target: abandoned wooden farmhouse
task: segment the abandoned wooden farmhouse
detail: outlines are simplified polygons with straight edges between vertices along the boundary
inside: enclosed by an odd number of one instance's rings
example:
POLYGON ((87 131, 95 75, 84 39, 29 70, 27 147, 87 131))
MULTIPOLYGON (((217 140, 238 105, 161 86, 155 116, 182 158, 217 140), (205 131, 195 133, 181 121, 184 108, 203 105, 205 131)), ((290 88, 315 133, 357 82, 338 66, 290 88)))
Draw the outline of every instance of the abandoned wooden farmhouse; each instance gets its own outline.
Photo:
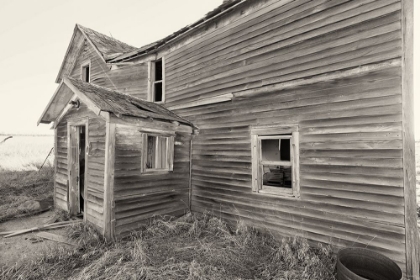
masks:
POLYGON ((93 225, 109 238, 117 238, 128 234, 150 218, 159 215, 180 216, 187 212, 210 212, 232 222, 238 220, 280 236, 302 236, 314 243, 329 243, 337 247, 367 247, 387 255, 397 263, 408 278, 418 279, 418 238, 416 214, 413 119, 412 54, 413 0, 228 0, 198 21, 155 43, 136 48, 77 24, 57 77, 58 87, 38 122, 52 124, 55 132, 55 206, 75 214, 82 213, 85 221, 93 225))

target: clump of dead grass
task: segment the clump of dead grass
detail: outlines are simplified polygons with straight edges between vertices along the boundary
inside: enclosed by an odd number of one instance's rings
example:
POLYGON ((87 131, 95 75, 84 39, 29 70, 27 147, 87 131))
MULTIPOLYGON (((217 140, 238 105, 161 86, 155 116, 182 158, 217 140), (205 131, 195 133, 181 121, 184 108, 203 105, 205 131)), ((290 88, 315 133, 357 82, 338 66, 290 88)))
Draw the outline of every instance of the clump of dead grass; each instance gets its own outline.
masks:
POLYGON ((18 206, 24 202, 30 200, 36 200, 41 201, 46 204, 52 204, 53 198, 53 180, 54 168, 50 166, 46 166, 39 171, 0 171, 0 222, 12 219, 16 216, 21 215, 26 213, 25 209, 18 209, 18 206))
POLYGON ((37 258, 29 261, 24 260, 11 267, 0 267, 0 279, 66 279, 75 274, 88 264, 98 259, 108 251, 112 251, 112 247, 105 240, 102 235, 90 226, 80 223, 72 226, 67 229, 67 237, 76 243, 76 247, 52 247, 37 258))
POLYGON ((221 279, 334 279, 335 256, 330 247, 321 245, 315 248, 309 246, 305 240, 300 238, 284 238, 280 241, 269 234, 260 232, 239 222, 234 226, 230 226, 220 219, 207 215, 194 216, 189 214, 177 220, 165 219, 156 219, 146 226, 122 240, 108 244, 92 227, 84 225, 76 225, 68 231, 68 236, 78 244, 75 248, 61 249, 47 253, 40 259, 24 266, 16 266, 12 269, 0 271, 0 276, 24 279, 59 279, 64 278, 79 279, 204 279, 208 280, 221 279))

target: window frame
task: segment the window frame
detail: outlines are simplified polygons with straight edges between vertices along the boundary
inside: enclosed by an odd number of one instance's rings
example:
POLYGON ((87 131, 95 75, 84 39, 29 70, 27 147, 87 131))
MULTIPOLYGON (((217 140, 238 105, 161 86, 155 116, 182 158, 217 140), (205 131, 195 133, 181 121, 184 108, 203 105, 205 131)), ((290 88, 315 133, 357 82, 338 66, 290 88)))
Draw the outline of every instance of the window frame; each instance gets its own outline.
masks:
POLYGON ((255 127, 251 129, 252 168, 252 191, 256 193, 266 194, 279 196, 300 198, 300 185, 299 148, 299 134, 297 126, 276 126, 274 127, 255 127), (264 165, 269 165, 292 166, 292 188, 285 188, 268 186, 263 184, 263 169, 264 165), (262 161, 262 146, 261 141, 266 139, 290 139, 290 161, 262 161))
POLYGON ((149 80, 148 87, 148 101, 159 104, 161 104, 165 103, 165 94, 166 96, 165 87, 166 87, 165 80, 165 61, 164 57, 161 57, 157 59, 149 62, 148 77, 148 82, 149 80), (155 66, 158 61, 162 61, 162 80, 156 81, 155 78, 155 72, 156 66, 155 66), (156 84, 161 82, 162 86, 162 100, 160 101, 154 101, 155 99, 155 84, 156 84))
MULTIPOLYGON (((174 151, 174 135, 169 134, 165 134, 155 133, 144 132, 142 135, 142 146, 141 169, 141 174, 145 174, 168 173, 173 171, 174 151), (147 161, 148 141, 148 136, 152 136, 157 137, 156 146, 158 145, 158 138, 163 137, 167 138, 166 145, 166 168, 146 168, 147 161)), ((155 160, 158 158, 155 153, 155 160)), ((156 148, 155 150, 156 154, 158 151, 156 148)))
POLYGON ((81 75, 81 80, 84 82, 90 83, 91 81, 91 61, 89 60, 81 64, 81 72, 80 77, 81 75), (87 65, 89 68, 89 81, 85 81, 84 78, 83 73, 83 69, 86 68, 87 65))

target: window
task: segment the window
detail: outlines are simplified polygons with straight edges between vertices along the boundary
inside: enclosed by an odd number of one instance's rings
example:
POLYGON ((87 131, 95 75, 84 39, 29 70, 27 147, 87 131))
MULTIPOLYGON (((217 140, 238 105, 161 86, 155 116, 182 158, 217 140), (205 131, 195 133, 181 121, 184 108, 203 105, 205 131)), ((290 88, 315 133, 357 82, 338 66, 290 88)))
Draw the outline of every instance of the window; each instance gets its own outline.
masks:
POLYGON ((82 65, 81 77, 82 81, 87 82, 89 83, 90 81, 90 62, 87 62, 82 65))
POLYGON ((275 127, 273 128, 254 128, 252 131, 252 160, 253 192, 299 197, 299 139, 297 128, 285 127, 275 127))
POLYGON ((164 62, 162 58, 158 60, 150 63, 149 76, 149 83, 150 81, 149 90, 149 100, 153 102, 159 103, 163 103, 165 100, 165 94, 164 71, 164 62))
POLYGON ((150 134, 145 133, 143 136, 143 142, 142 171, 145 173, 151 172, 168 171, 173 171, 173 162, 174 140, 173 136, 150 134))

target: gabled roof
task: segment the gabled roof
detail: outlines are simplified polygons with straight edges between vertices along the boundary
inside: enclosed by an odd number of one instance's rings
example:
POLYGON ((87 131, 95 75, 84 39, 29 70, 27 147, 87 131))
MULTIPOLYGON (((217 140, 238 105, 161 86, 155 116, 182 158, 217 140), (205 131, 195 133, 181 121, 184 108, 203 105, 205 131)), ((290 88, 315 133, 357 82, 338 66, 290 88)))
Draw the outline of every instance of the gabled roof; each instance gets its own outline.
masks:
POLYGON ((134 50, 138 48, 136 48, 118 40, 83 26, 79 24, 75 24, 90 41, 99 53, 100 53, 106 62, 109 59, 134 50))
POLYGON ((112 113, 118 117, 123 116, 128 116, 142 118, 154 119, 164 121, 175 121, 192 126, 190 122, 180 117, 164 107, 156 103, 148 102, 120 92, 88 83, 72 78, 66 77, 60 85, 38 121, 38 123, 50 123, 54 121, 58 118, 72 98, 74 94, 93 111, 98 114, 102 111, 112 113))
POLYGON ((73 33, 72 38, 67 49, 66 53, 56 80, 57 83, 61 82, 62 76, 67 76, 74 66, 74 61, 77 57, 82 49, 84 40, 88 41, 91 46, 96 52, 101 59, 105 62, 110 59, 114 58, 125 53, 130 52, 136 49, 136 48, 113 38, 88 28, 84 27, 80 24, 76 24, 73 33))

